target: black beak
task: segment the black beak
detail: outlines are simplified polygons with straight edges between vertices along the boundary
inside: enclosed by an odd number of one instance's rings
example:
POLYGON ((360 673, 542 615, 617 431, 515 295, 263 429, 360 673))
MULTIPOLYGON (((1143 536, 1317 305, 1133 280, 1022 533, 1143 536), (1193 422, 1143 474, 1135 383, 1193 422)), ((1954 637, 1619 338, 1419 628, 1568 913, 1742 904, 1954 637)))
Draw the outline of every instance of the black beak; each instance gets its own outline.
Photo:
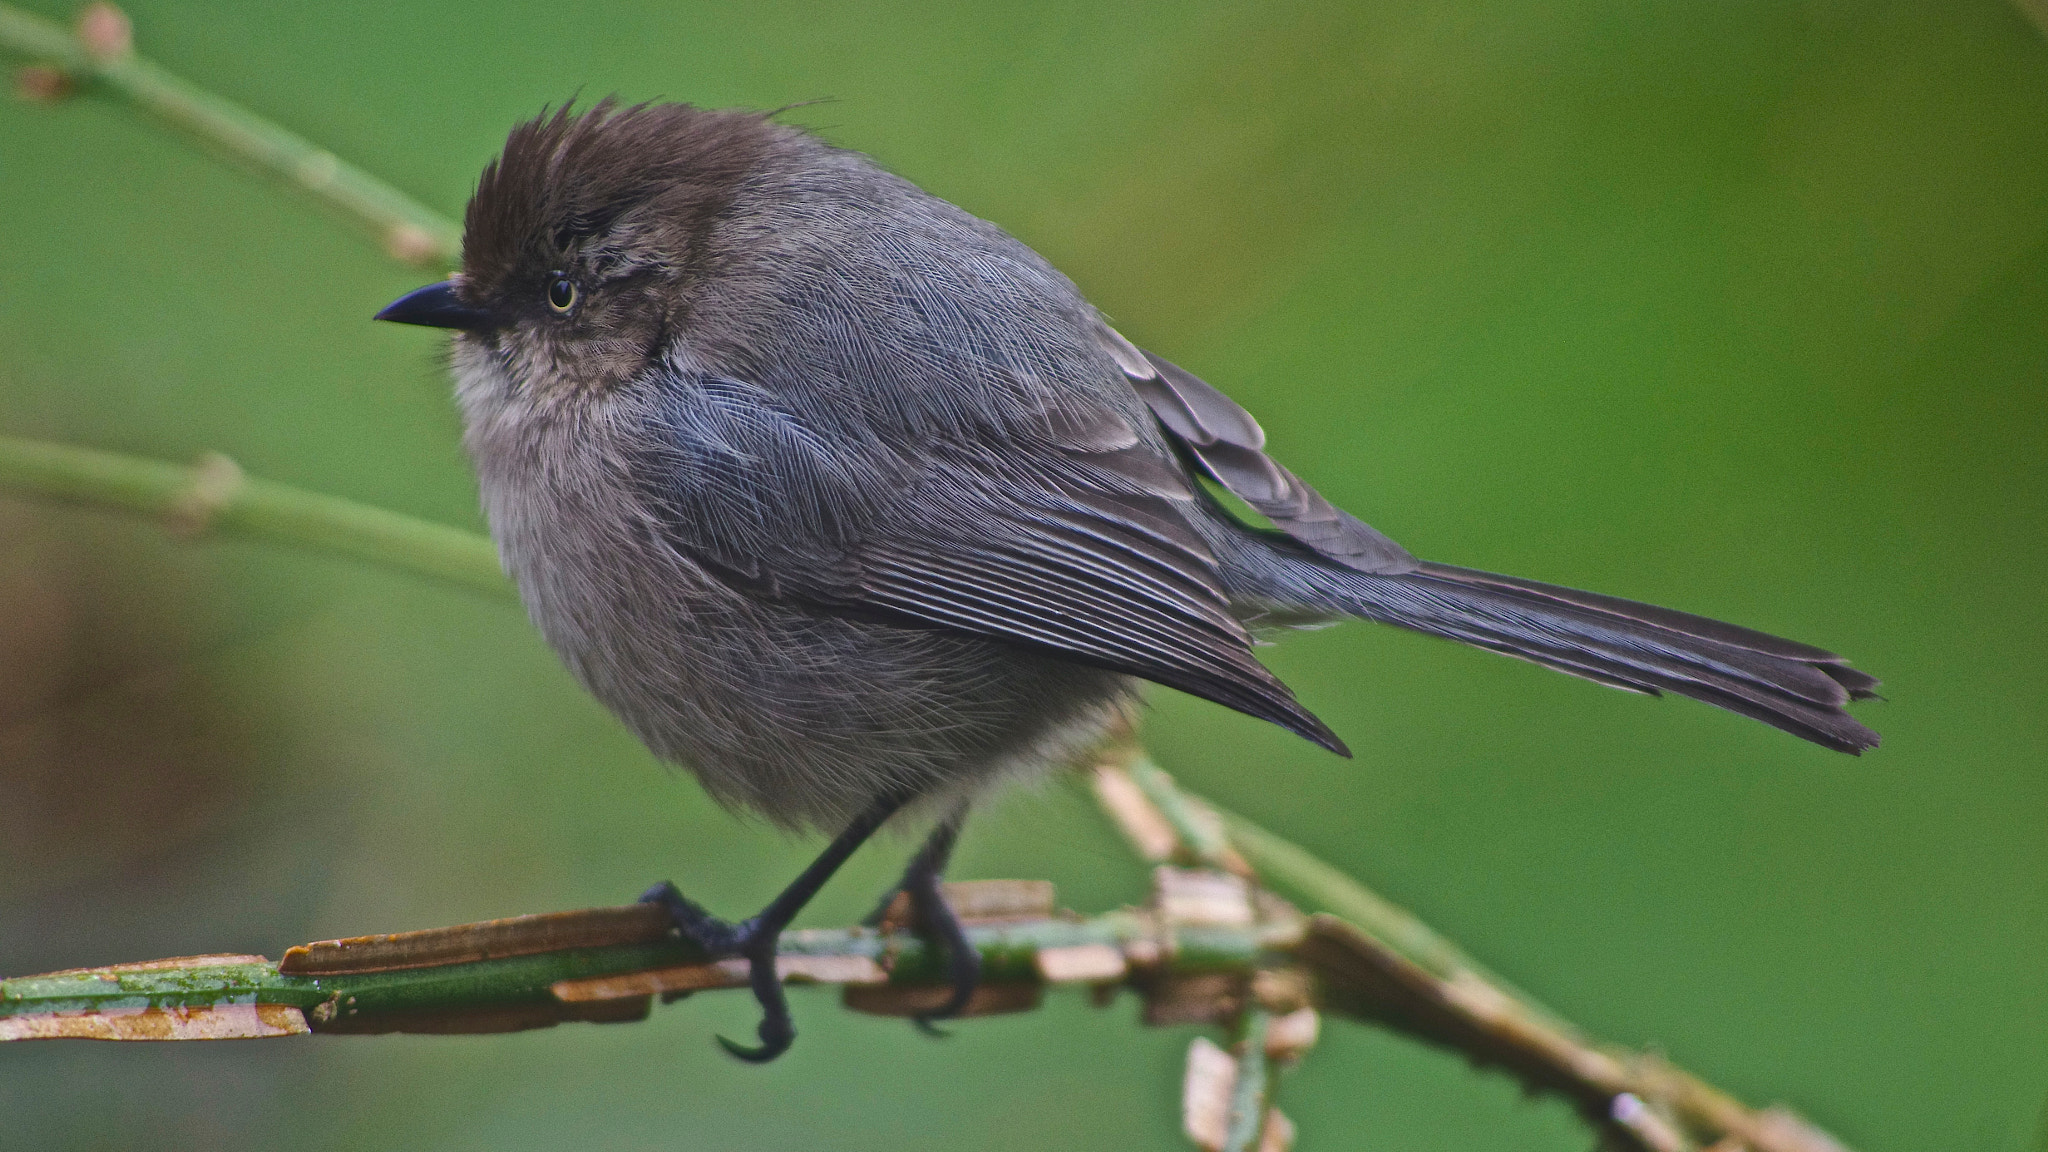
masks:
POLYGON ((376 320, 453 329, 472 330, 496 326, 489 313, 465 306, 457 298, 454 280, 448 280, 428 285, 410 292, 389 304, 375 315, 376 320))

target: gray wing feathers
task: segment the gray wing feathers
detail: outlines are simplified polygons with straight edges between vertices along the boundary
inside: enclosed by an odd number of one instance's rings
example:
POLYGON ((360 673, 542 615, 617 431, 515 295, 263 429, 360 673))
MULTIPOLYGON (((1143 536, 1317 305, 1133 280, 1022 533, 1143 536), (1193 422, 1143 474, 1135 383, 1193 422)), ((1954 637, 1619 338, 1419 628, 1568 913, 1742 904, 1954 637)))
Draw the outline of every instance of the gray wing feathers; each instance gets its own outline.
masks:
POLYGON ((800 417, 762 389, 735 380, 674 380, 661 411, 648 416, 643 458, 630 474, 642 478, 642 498, 669 544, 741 591, 908 626, 945 629, 1045 649, 1075 660, 1147 678, 1267 719, 1340 752, 1343 744, 1251 655, 1249 634, 1233 612, 1212 552, 1187 521, 1195 500, 1184 479, 1111 411, 1082 407, 1046 416, 1032 443, 928 442, 913 454, 867 445, 823 445, 800 417))
POLYGON ((1392 539, 1336 506, 1264 452, 1265 433, 1252 416, 1219 391, 1174 364, 1140 350, 1105 325, 1102 330, 1103 343, 1152 412, 1205 473, 1289 535, 1330 560, 1362 572, 1389 574, 1414 570, 1419 562, 1392 539))

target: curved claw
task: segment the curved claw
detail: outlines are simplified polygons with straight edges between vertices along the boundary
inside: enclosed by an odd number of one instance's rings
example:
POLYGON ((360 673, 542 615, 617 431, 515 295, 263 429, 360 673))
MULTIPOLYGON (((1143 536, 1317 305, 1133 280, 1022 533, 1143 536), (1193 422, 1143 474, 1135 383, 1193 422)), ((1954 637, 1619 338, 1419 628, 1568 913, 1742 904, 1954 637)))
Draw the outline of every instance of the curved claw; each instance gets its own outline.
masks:
POLYGON ((951 993, 946 1002, 929 1012, 913 1017, 915 1025, 927 1035, 942 1038, 950 1034, 933 1026, 933 1021, 956 1017, 966 1009, 978 987, 981 973, 981 957, 967 937, 964 927, 934 885, 923 902, 926 910, 925 917, 931 936, 944 945, 947 955, 951 993))
POLYGON ((716 1035, 717 1042, 727 1053, 742 1061, 757 1064, 770 1062, 784 1053, 792 1046, 794 1038, 793 1030, 778 1040, 765 1036, 767 1030, 765 1020, 762 1028, 763 1042, 760 1046, 750 1048, 721 1034, 716 1035))
POLYGON ((912 1021, 924 1034, 937 1038, 947 1038, 951 1033, 934 1026, 934 1021, 955 1018, 967 1007, 979 985, 979 955, 970 949, 957 950, 950 975, 952 980, 951 994, 946 1002, 934 1010, 914 1016, 912 1021), (964 963, 957 959, 963 952, 967 959, 964 963))
POLYGON ((750 1048, 721 1035, 716 1036, 718 1043, 732 1056, 749 1063, 765 1063, 776 1059, 792 1046, 796 1032, 774 968, 773 950, 767 952, 766 965, 756 958, 753 962, 750 980, 764 1014, 757 1028, 761 1046, 750 1048), (765 984, 773 993, 764 993, 763 967, 767 968, 765 984))
POLYGON ((734 925, 712 916, 699 905, 682 896, 672 883, 664 882, 649 888, 639 900, 665 907, 681 935, 701 947, 709 956, 744 955, 749 959, 749 983, 764 1014, 757 1030, 762 1044, 752 1048, 719 1034, 717 1042, 732 1056, 750 1063, 766 1063, 780 1056, 794 1044, 795 1032, 775 967, 775 932, 763 929, 757 917, 734 925))
POLYGON ((774 935, 749 931, 743 953, 749 961, 749 984, 763 1013, 756 1032, 762 1044, 751 1049, 722 1035, 717 1036, 718 1043, 731 1055, 748 1063, 766 1063, 780 1056, 792 1046, 796 1033, 777 969, 774 935))

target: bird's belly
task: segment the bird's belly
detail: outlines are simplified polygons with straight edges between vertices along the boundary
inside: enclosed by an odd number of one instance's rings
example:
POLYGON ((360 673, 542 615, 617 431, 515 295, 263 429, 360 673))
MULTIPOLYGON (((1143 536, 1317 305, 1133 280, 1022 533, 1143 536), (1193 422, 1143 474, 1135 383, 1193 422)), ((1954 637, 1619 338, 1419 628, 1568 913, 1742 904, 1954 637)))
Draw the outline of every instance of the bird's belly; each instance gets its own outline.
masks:
POLYGON ((623 500, 565 498, 530 489, 489 509, 500 551, 536 624, 582 683, 659 756, 690 769, 716 798, 786 825, 836 829, 888 790, 947 804, 1005 776, 1043 772, 1076 757, 1131 706, 1134 680, 963 633, 906 628, 830 614, 740 593, 665 546, 623 500))

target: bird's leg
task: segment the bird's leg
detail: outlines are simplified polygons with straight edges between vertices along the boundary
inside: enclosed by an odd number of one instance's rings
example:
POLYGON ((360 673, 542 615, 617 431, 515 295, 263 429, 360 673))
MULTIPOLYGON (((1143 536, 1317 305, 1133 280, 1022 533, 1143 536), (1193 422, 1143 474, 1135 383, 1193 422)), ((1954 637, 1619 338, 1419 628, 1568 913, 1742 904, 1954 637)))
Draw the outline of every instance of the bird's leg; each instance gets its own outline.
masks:
POLYGON ((748 1048, 719 1035, 718 1040, 735 1057, 760 1064, 774 1059, 790 1047, 796 1035, 775 962, 777 939, 794 917, 850 856, 903 805, 907 797, 892 795, 880 798, 845 828, 828 847, 760 913, 736 924, 716 918, 698 904, 683 897, 671 881, 659 883, 642 895, 639 901, 664 906, 682 936, 695 943, 712 958, 739 956, 749 961, 749 985, 764 1015, 757 1029, 760 1047, 748 1048))
POLYGON ((980 955, 968 940, 960 920, 942 896, 942 878, 968 811, 963 803, 936 826, 909 865, 897 887, 889 892, 866 923, 879 924, 898 890, 909 896, 915 926, 926 938, 945 945, 952 994, 942 1006, 914 1018, 919 1027, 932 1034, 942 1035, 930 1022, 956 1016, 966 1007, 977 987, 980 975, 980 955))

